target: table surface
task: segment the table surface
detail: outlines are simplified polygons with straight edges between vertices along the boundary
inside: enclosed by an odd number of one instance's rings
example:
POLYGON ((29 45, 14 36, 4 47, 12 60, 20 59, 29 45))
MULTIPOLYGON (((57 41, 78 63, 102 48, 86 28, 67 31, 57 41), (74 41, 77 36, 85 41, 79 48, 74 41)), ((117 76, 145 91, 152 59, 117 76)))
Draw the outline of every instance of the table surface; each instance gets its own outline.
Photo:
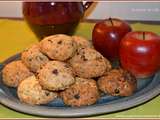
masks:
MULTIPOLYGON (((25 48, 34 43, 38 42, 38 40, 36 37, 27 25, 23 20, 14 20, 4 19, 0 19, 0 62, 1 62, 7 58, 17 53, 22 51, 25 48)), ((141 105, 127 110, 122 111, 104 115, 94 116, 94 118, 144 118, 149 117, 156 118, 160 118, 160 96, 157 96, 157 97, 144 104, 141 105)), ((41 116, 34 116, 17 112, 4 106, 0 104, 0 118, 36 118, 41 116)), ((91 35, 93 27, 95 23, 94 23, 83 22, 79 24, 75 33, 76 35, 80 35, 86 37, 87 39, 91 39, 91 35)), ((146 30, 154 32, 160 34, 160 26, 158 25, 153 25, 138 23, 131 24, 133 30, 146 30)))

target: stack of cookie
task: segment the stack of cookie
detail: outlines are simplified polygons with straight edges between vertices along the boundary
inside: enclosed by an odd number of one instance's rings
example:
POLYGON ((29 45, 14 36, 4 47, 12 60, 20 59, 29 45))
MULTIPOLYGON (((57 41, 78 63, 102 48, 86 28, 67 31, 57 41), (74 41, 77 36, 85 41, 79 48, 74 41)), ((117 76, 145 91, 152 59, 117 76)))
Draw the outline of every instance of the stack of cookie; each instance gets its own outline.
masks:
POLYGON ((21 55, 21 60, 14 61, 5 66, 2 72, 3 74, 3 81, 5 85, 12 87, 18 87, 17 92, 19 99, 23 102, 33 105, 45 104, 53 100, 58 97, 61 97, 66 105, 75 106, 81 106, 94 104, 100 98, 99 89, 104 92, 111 95, 116 95, 127 96, 132 94, 136 87, 136 80, 130 73, 126 72, 121 69, 115 70, 117 73, 111 70, 111 66, 110 62, 94 49, 92 45, 89 41, 82 37, 78 36, 69 36, 61 34, 53 35, 45 38, 40 42, 23 51, 21 55), (98 78, 98 82, 93 79, 98 78))

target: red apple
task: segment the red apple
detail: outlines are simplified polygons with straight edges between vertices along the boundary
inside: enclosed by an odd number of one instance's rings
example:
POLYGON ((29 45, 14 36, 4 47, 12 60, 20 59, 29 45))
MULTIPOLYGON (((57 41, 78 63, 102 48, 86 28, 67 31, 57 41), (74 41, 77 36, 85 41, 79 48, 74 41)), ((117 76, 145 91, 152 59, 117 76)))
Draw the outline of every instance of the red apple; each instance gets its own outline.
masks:
POLYGON ((114 18, 110 18, 99 22, 95 25, 93 30, 92 37, 93 44, 96 50, 98 50, 101 54, 107 58, 112 61, 117 60, 115 59, 119 58, 119 45, 121 40, 127 33, 131 31, 131 29, 130 25, 126 22, 122 20, 114 18))
POLYGON ((131 32, 126 35, 122 40, 120 44, 120 58, 121 66, 125 69, 126 69, 136 76, 137 78, 141 78, 148 77, 154 74, 160 67, 160 37, 154 33, 150 32, 142 32, 138 31, 136 32, 131 32))

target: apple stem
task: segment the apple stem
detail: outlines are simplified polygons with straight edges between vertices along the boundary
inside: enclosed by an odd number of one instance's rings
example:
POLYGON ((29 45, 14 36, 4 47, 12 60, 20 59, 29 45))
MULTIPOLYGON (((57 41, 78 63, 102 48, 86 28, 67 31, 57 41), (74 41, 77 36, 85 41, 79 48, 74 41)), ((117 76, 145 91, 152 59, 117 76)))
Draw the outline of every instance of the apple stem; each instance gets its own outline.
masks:
POLYGON ((113 26, 113 22, 111 16, 109 19, 111 23, 112 27, 113 26))
POLYGON ((145 32, 143 32, 143 40, 145 40, 145 32))

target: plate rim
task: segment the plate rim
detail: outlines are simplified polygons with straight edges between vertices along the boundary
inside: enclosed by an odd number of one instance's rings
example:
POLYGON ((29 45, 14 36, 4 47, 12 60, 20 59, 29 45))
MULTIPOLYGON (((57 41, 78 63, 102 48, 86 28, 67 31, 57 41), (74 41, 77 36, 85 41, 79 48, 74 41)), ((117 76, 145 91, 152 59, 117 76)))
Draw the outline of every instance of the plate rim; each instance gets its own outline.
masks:
MULTIPOLYGON (((13 101, 9 99, 5 99, 9 97, 5 94, 5 92, 0 89, 0 103, 12 109, 20 112, 25 113, 32 115, 48 117, 82 117, 93 116, 103 114, 107 114, 113 112, 119 111, 131 108, 137 106, 146 102, 159 95, 160 93, 160 83, 158 83, 156 87, 154 86, 152 86, 153 80, 154 82, 159 75, 160 78, 160 72, 156 73, 151 83, 146 87, 139 92, 143 92, 139 95, 135 94, 132 96, 132 100, 131 98, 127 101, 123 101, 123 99, 121 103, 113 103, 104 105, 92 106, 88 106, 80 108, 68 108, 64 109, 50 108, 49 109, 47 108, 48 111, 43 111, 47 109, 46 108, 42 110, 43 106, 30 106, 26 104, 20 103, 16 103, 13 101), (40 108, 41 108, 41 110, 37 110, 40 108), (88 110, 91 109, 91 111, 88 110), (145 91, 147 90, 148 92, 145 91), (137 97, 134 97, 135 96, 137 97)), ((12 61, 21 55, 19 54, 21 53, 14 55, 4 61, 0 64, 0 73, 4 65, 5 64, 12 61)), ((123 97, 126 98, 127 100, 127 97, 123 97)))

